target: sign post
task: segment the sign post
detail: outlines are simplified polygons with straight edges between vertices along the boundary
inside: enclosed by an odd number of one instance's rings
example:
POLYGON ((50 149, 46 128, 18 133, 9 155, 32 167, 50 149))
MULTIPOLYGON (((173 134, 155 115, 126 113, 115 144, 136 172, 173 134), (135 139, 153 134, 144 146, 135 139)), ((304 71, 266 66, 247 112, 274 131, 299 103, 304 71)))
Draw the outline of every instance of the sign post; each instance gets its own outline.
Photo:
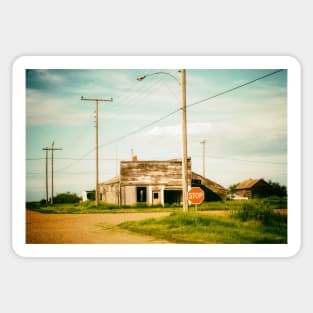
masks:
POLYGON ((194 187, 190 189, 188 193, 188 200, 193 204, 195 204, 195 212, 197 212, 197 208, 198 204, 201 204, 204 200, 204 191, 199 187, 194 187))

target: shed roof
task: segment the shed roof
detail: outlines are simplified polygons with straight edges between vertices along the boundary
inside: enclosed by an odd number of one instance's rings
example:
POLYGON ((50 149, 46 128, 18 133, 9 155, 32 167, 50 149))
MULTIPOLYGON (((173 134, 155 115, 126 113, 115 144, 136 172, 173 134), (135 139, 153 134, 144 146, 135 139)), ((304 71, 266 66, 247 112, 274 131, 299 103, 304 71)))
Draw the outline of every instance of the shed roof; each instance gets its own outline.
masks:
POLYGON ((250 180, 246 180, 240 183, 236 186, 236 189, 248 189, 252 188, 255 184, 262 180, 263 179, 248 179, 250 180))
POLYGON ((116 176, 110 179, 100 183, 102 185, 106 185, 110 184, 117 183, 120 181, 120 176, 116 176))

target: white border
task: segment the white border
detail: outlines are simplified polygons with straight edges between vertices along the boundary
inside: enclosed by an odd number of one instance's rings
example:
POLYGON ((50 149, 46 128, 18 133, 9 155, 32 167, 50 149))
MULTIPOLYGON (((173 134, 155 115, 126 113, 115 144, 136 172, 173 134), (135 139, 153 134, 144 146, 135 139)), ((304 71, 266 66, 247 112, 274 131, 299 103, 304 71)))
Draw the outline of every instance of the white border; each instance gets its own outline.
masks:
POLYGON ((16 254, 23 257, 291 257, 299 252, 301 245, 301 124, 301 68, 299 63, 295 58, 287 56, 24 56, 17 59, 13 65, 13 83, 12 136, 13 140, 12 149, 12 247, 16 254), (216 69, 288 69, 288 209, 288 244, 234 244, 230 245, 212 244, 175 244, 171 245, 153 244, 42 244, 25 244, 26 223, 25 216, 25 133, 26 102, 25 69, 38 69, 139 69, 161 68, 176 69, 180 68, 201 69, 205 68, 216 69))

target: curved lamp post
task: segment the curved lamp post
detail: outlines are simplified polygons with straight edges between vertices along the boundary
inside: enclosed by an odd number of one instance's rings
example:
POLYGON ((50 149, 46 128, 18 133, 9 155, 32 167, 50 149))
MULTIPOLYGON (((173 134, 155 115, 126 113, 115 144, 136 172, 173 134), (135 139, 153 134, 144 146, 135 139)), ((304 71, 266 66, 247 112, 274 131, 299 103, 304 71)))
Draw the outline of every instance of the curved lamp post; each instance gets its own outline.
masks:
POLYGON ((182 122, 182 173, 183 207, 183 211, 188 213, 188 200, 187 196, 188 190, 188 177, 187 154, 187 138, 186 115, 186 70, 184 69, 179 70, 181 77, 181 82, 173 75, 167 72, 160 71, 139 76, 137 78, 138 81, 141 81, 147 77, 160 74, 164 74, 169 76, 176 80, 181 89, 181 100, 182 122))

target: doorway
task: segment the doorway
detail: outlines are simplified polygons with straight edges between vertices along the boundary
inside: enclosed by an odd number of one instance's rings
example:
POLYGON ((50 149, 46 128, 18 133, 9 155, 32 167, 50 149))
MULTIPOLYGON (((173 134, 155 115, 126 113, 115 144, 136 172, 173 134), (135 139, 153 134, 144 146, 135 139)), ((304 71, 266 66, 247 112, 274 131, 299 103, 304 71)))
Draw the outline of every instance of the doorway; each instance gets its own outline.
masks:
POLYGON ((161 203, 160 191, 158 190, 154 191, 152 191, 152 204, 155 205, 160 205, 161 203))
POLYGON ((180 190, 164 190, 164 203, 172 204, 175 203, 180 203, 182 198, 182 191, 180 190))
POLYGON ((145 203, 146 201, 146 187, 136 187, 136 202, 139 203, 145 203))

